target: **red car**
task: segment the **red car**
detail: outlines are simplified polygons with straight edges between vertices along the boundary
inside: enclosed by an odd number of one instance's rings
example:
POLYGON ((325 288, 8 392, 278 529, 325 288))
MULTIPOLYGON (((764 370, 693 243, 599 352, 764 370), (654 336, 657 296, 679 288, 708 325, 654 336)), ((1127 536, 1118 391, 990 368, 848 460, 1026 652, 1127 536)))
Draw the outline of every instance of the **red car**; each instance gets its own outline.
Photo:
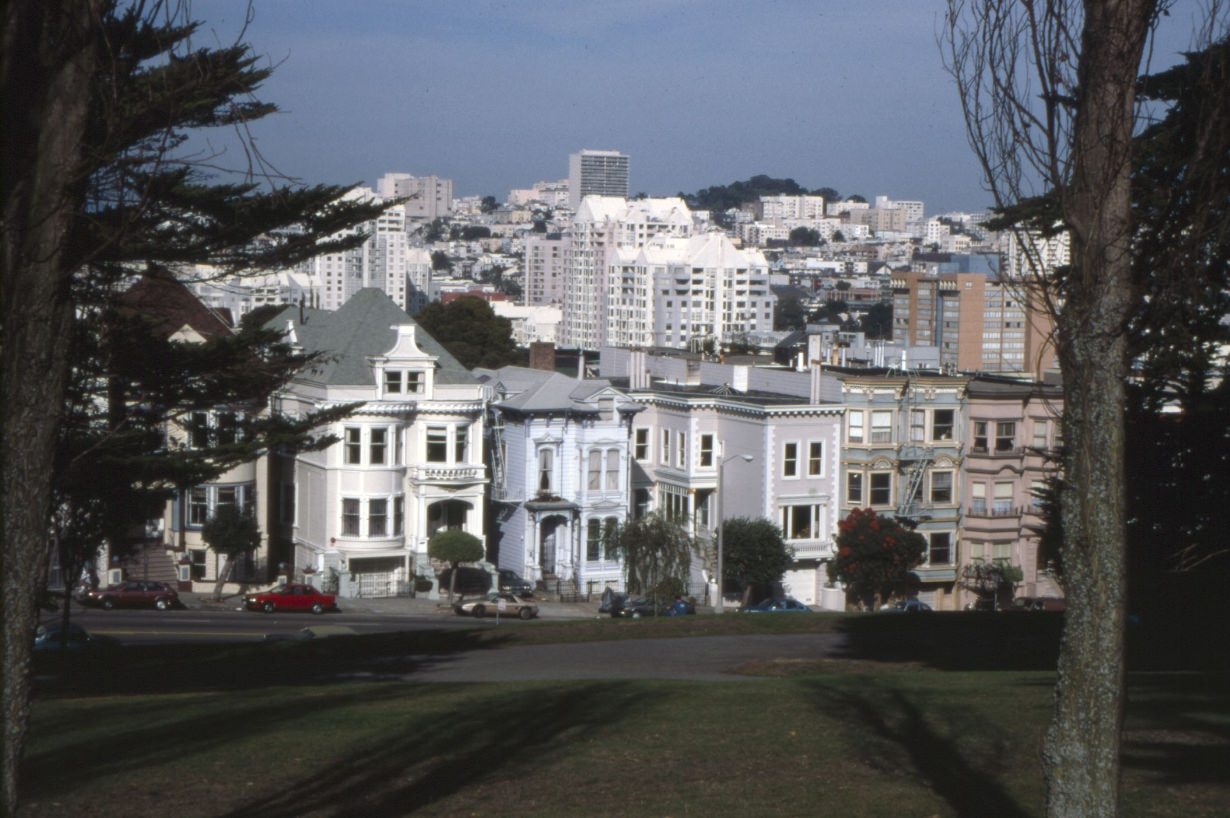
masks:
POLYGON ((168 610, 179 605, 178 592, 166 583, 154 581, 134 580, 120 583, 104 588, 93 589, 76 598, 83 604, 98 606, 108 610, 119 607, 154 607, 160 610, 168 610))
POLYGON ((322 593, 310 585, 295 583, 291 583, 263 593, 252 594, 245 597, 245 608, 252 611, 263 611, 267 613, 278 611, 310 611, 315 614, 322 614, 326 611, 337 611, 335 595, 322 593))

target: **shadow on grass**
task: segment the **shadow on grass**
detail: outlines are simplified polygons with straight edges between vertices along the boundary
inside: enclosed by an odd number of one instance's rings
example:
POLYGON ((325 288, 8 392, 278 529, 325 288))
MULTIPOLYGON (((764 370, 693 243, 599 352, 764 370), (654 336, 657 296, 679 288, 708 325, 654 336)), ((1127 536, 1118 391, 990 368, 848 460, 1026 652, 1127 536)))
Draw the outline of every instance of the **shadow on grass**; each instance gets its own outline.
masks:
POLYGON ((1162 785, 1218 784, 1230 789, 1230 699, 1230 680, 1224 674, 1133 674, 1129 679, 1127 712, 1121 754, 1122 763, 1125 769, 1138 771, 1162 785))
POLYGON ((405 678, 427 662, 437 663, 459 653, 502 646, 505 637, 487 631, 465 630, 444 630, 345 636, 236 645, 196 644, 129 646, 87 654, 49 654, 37 657, 35 668, 35 689, 38 696, 130 695, 218 690, 235 690, 292 685, 318 685, 324 683, 405 678))
MULTIPOLYGON (((549 763, 553 754, 568 749, 570 735, 598 729, 624 719, 631 710, 645 705, 644 691, 619 683, 602 683, 578 687, 517 689, 484 701, 484 707, 444 713, 428 719, 407 721, 404 732, 392 740, 372 740, 366 748, 347 753, 344 762, 314 771, 268 795, 250 802, 226 814, 232 818, 260 815, 264 818, 293 818, 305 814, 363 815, 369 818, 408 815, 429 804, 454 795, 489 778, 512 776, 521 767, 549 763)), ((500 808, 478 803, 473 809, 498 814, 500 808)))
MULTIPOLYGON (((406 697, 405 688, 382 688, 366 686, 343 688, 305 700, 282 689, 271 689, 267 695, 234 697, 223 694, 206 701, 185 701, 183 717, 162 698, 153 704, 155 721, 142 719, 137 701, 135 713, 127 701, 110 709, 91 708, 89 723, 73 725, 77 740, 50 751, 29 755, 23 760, 23 777, 32 797, 69 794, 92 781, 112 774, 123 773, 170 758, 200 754, 245 738, 284 728, 288 723, 339 708, 406 697)), ((36 722, 35 729, 49 732, 54 726, 36 722)), ((416 690, 416 698, 426 698, 431 694, 416 690)))
POLYGON ((1013 739, 968 712, 937 713, 932 705, 926 707, 932 714, 930 720, 924 716, 924 708, 901 690, 870 685, 854 690, 818 682, 810 683, 816 707, 851 731, 851 746, 863 746, 868 765, 894 773, 901 771, 898 759, 906 757, 915 771, 929 783, 932 789, 950 805, 956 815, 971 818, 1025 818, 1030 814, 995 780, 1008 770, 1013 762, 1011 751, 1013 739), (973 736, 974 749, 962 749, 954 739, 940 734, 930 726, 929 721, 949 724, 954 734, 973 736), (867 742, 867 734, 877 740, 867 742))
POLYGON ((849 616, 840 622, 838 629, 846 638, 846 646, 840 655, 853 659, 888 662, 914 662, 944 670, 1055 670, 1063 615, 1035 612, 1023 613, 941 612, 922 614, 872 614, 849 616))

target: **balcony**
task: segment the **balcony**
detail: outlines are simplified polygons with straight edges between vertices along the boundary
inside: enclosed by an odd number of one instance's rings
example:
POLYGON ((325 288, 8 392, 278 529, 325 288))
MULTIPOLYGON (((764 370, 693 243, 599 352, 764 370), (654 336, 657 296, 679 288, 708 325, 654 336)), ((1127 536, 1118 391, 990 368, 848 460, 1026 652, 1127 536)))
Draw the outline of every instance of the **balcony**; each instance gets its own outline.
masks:
POLYGON ((408 478, 411 482, 421 484, 452 485, 463 485, 483 482, 487 479, 485 466, 477 465, 418 464, 407 469, 408 478))
POLYGON ((1037 509, 1033 507, 994 504, 990 506, 982 505, 972 505, 966 513, 966 517, 979 518, 1002 518, 1019 517, 1026 513, 1038 513, 1037 509))

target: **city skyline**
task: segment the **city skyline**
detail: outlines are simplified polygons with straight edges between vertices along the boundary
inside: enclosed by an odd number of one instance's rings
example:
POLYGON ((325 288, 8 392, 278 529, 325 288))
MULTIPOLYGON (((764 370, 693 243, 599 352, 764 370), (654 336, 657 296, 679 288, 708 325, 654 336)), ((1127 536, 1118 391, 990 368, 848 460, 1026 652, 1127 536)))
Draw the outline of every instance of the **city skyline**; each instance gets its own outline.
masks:
MULTIPOLYGON (((259 95, 283 111, 251 126, 263 157, 280 172, 310 183, 371 183, 388 170, 454 179, 456 195, 493 195, 502 201, 511 189, 568 177, 568 155, 584 149, 616 150, 631 158, 629 192, 665 196, 760 175, 792 178, 806 188, 831 187, 846 195, 925 201, 927 213, 985 209, 991 201, 966 140, 956 91, 942 64, 936 36, 945 3, 878 0, 840 6, 795 0, 758 4, 669 0, 611 5, 567 2, 449 4, 366 0, 358 4, 258 0, 243 39, 276 68, 259 95)), ((1200 0, 1182 0, 1165 20, 1152 60, 1155 69, 1172 63, 1189 42, 1200 0)), ((197 36, 212 43, 233 41, 244 25, 245 0, 218 0, 201 8, 207 25, 197 36)), ((232 144, 221 160, 224 167, 246 166, 246 156, 232 144)), ((211 150, 227 145, 211 134, 211 150)))

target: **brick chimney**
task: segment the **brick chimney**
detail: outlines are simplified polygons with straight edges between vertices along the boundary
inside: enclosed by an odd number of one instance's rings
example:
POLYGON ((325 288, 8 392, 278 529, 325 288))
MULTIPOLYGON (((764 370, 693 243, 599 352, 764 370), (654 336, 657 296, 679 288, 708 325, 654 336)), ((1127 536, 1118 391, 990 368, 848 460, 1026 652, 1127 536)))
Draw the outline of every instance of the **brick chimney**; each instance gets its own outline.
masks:
POLYGON ((529 344, 529 368, 546 371, 555 371, 555 347, 553 342, 537 341, 529 344))

